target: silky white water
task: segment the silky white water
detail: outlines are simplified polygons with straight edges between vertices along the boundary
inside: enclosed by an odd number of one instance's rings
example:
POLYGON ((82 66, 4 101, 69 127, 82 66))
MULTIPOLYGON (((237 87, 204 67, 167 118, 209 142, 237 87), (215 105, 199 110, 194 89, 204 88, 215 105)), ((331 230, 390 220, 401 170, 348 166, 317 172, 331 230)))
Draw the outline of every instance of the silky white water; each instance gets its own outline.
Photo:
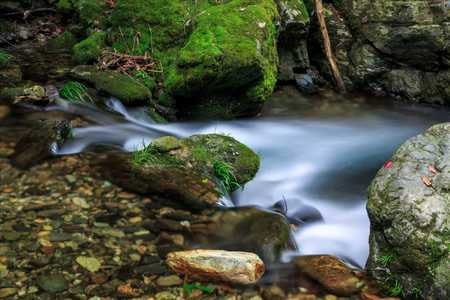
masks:
MULTIPOLYGON (((344 109, 330 114, 328 109, 324 112, 308 109, 274 107, 268 116, 248 120, 155 124, 142 109, 127 110, 119 101, 112 99, 107 103, 108 110, 60 102, 50 109, 61 110, 81 115, 97 124, 93 126, 74 129, 74 137, 59 150, 60 155, 78 153, 93 145, 114 145, 129 151, 139 149, 158 136, 171 135, 186 137, 193 134, 218 133, 230 135, 253 149, 261 156, 262 162, 260 170, 254 180, 245 185, 244 189, 233 194, 231 198, 235 206, 255 205, 268 208, 283 199, 287 206, 287 216, 300 222, 299 229, 293 233, 299 249, 297 253, 285 253, 285 259, 294 254, 333 254, 347 259, 360 266, 364 266, 369 252, 368 241, 370 224, 366 211, 366 190, 376 172, 391 155, 397 146, 434 123, 448 119, 449 112, 428 107, 401 105, 386 107, 361 105, 349 106, 352 110, 344 109)), ((344 106, 349 103, 334 103, 333 108, 344 106)))

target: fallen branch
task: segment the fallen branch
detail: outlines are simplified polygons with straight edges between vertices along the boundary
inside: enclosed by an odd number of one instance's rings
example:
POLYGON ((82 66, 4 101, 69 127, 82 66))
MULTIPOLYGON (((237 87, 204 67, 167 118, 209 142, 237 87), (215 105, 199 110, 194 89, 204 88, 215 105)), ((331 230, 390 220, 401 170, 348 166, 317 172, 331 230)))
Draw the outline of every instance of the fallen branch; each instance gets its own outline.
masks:
POLYGON ((346 88, 345 87, 344 81, 343 81, 338 67, 333 53, 325 20, 323 13, 323 7, 322 0, 315 0, 315 7, 318 20, 323 39, 324 45, 324 51, 331 69, 334 80, 340 92, 345 92, 346 88))

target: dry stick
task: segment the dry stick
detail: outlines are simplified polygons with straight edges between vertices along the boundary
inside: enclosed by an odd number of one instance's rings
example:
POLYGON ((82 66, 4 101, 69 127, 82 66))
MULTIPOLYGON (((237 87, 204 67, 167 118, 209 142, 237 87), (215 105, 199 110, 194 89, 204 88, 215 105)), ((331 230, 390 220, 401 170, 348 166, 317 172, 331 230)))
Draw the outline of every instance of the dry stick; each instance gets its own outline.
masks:
POLYGON ((324 42, 324 46, 325 54, 329 63, 334 79, 339 91, 344 92, 346 90, 344 82, 341 77, 339 69, 336 63, 334 55, 332 51, 330 40, 323 13, 323 7, 322 0, 315 0, 315 4, 316 12, 320 28, 324 42))

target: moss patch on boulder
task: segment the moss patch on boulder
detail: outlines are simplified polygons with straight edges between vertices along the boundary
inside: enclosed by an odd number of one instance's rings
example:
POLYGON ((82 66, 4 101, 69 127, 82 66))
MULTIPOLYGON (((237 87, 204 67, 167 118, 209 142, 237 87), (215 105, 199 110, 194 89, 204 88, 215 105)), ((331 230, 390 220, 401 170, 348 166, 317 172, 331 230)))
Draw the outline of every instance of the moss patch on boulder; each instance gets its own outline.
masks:
POLYGON ((84 64, 91 63, 97 60, 97 58, 102 54, 102 49, 106 46, 105 42, 106 38, 106 34, 103 32, 95 32, 90 36, 82 41, 76 44, 73 48, 73 57, 76 62, 80 64, 84 64))
POLYGON ((128 104, 137 104, 146 102, 151 99, 151 93, 149 89, 135 79, 129 76, 113 71, 101 71, 93 66, 78 66, 71 71, 71 75, 75 78, 92 84, 99 91, 108 94, 117 98, 128 104))
MULTIPOLYGON (((185 101, 190 101, 194 98, 220 98, 225 95, 234 94, 235 101, 246 101, 256 103, 263 102, 272 92, 276 82, 277 67, 276 32, 275 23, 278 18, 277 7, 273 1, 231 1, 223 4, 207 7, 195 20, 194 30, 178 53, 175 63, 169 67, 165 83, 170 93, 185 101)), ((179 100, 179 107, 184 104, 179 100)))

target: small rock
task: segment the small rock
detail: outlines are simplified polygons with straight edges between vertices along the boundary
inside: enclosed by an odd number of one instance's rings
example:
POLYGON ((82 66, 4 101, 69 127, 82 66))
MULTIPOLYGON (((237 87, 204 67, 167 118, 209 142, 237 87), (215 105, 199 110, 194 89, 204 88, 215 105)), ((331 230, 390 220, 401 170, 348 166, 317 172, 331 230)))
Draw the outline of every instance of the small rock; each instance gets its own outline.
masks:
POLYGON ((364 285, 363 281, 355 275, 353 270, 351 269, 344 263, 336 257, 328 255, 310 255, 306 256, 299 256, 294 261, 299 270, 320 283, 325 288, 332 293, 341 296, 350 296, 360 291, 364 285))
POLYGON ((37 285, 43 290, 50 293, 57 293, 65 291, 69 287, 69 283, 68 282, 62 274, 53 274, 51 275, 42 275, 38 277, 37 281, 37 285))
POLYGON ((76 258, 76 262, 84 268, 88 270, 89 272, 94 273, 98 271, 100 269, 101 265, 100 261, 94 257, 92 257, 80 256, 76 258))
POLYGON ((0 291, 0 298, 7 298, 16 294, 17 293, 17 289, 15 288, 1 288, 0 291))
POLYGON ((8 275, 8 271, 7 266, 4 265, 0 263, 0 279, 6 277, 8 275))
POLYGON ((159 286, 165 287, 176 286, 181 285, 183 282, 183 280, 179 277, 176 275, 171 275, 167 276, 159 277, 156 282, 159 286))
POLYGON ((189 251, 183 251, 168 253, 166 261, 172 270, 179 274, 184 274, 193 279, 209 281, 221 281, 242 284, 252 284, 257 282, 264 273, 265 269, 263 261, 254 253, 234 251, 212 250, 193 250, 189 251))
POLYGON ((168 270, 167 267, 160 263, 153 263, 155 264, 151 264, 139 266, 134 268, 134 272, 137 274, 150 275, 161 275, 165 274, 168 270))

